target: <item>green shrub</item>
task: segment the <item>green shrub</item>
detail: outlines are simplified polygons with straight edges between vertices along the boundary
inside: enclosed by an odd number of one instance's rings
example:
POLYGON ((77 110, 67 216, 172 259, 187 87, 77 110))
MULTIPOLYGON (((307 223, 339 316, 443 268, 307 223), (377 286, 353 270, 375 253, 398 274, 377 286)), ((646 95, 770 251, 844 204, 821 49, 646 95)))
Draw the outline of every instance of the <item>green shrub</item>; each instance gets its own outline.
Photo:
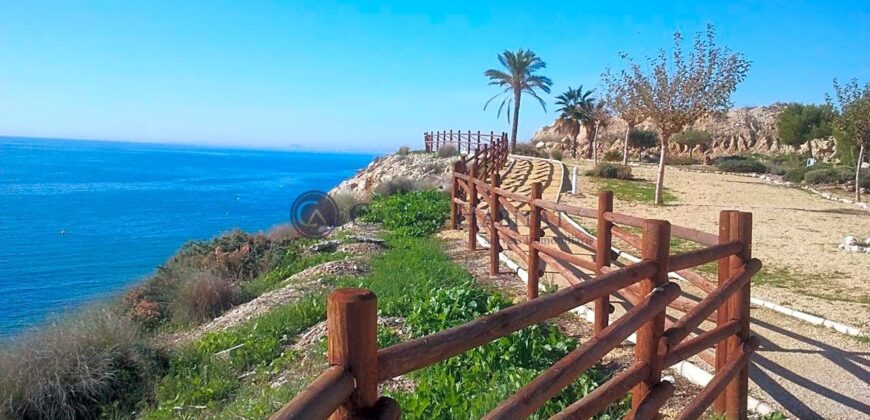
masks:
POLYGON ((563 158, 563 151, 559 149, 554 149, 550 151, 550 158, 556 160, 561 161, 563 158))
POLYGON ((546 155, 542 155, 542 152, 531 143, 517 143, 513 150, 511 152, 512 154, 519 155, 534 157, 546 157, 546 155))
POLYGON ((444 192, 433 190, 428 190, 388 196, 375 196, 363 219, 368 221, 382 223, 386 229, 401 236, 425 236, 438 231, 446 220, 449 210, 449 198, 444 192))
POLYGON ((343 191, 333 194, 331 197, 335 204, 338 210, 339 224, 344 224, 353 220, 356 216, 362 205, 366 204, 366 200, 364 200, 352 192, 343 191))
POLYGON ((396 155, 401 156, 407 156, 410 152, 410 147, 406 146, 402 146, 397 150, 396 155))
POLYGON ((405 194, 411 192, 420 190, 420 183, 410 178, 403 176, 397 176, 382 182, 376 186, 373 192, 377 195, 387 196, 397 194, 405 194))
POLYGON ((623 160, 623 153, 618 150, 608 150, 603 154, 602 159, 603 161, 612 162, 618 162, 623 160))
POLYGON ((658 135, 655 131, 649 130, 632 129, 629 134, 629 145, 632 147, 647 149, 657 145, 659 141, 658 135))
POLYGON ((767 173, 767 167, 762 163, 753 158, 742 156, 730 156, 721 159, 715 163, 718 170, 725 172, 752 173, 767 173))
POLYGON ((808 171, 804 176, 803 180, 808 184, 839 184, 848 182, 854 180, 855 170, 854 168, 842 167, 836 168, 819 168, 808 171))
POLYGON ((437 156, 441 158, 445 158, 454 157, 460 155, 455 146, 449 145, 442 145, 437 151, 437 156))
POLYGON ((707 145, 713 141, 713 138, 711 134, 705 131, 697 130, 687 130, 683 132, 675 134, 671 139, 673 142, 690 147, 694 147, 698 145, 707 145))
POLYGON ((600 163, 592 170, 587 172, 587 176, 592 176, 600 178, 621 179, 627 180, 632 178, 631 172, 631 168, 628 166, 610 163, 600 163))
POLYGON ((107 309, 93 308, 64 318, 5 344, 0 351, 0 418, 48 418, 52 419, 99 418, 105 406, 113 405, 121 409, 131 409, 145 394, 149 383, 164 369, 161 357, 147 346, 139 334, 137 325, 124 316, 107 309))
POLYGON ((244 284, 268 272, 283 261, 288 250, 299 240, 292 229, 286 229, 278 232, 251 234, 236 230, 207 241, 191 241, 182 246, 166 263, 158 268, 156 274, 150 277, 141 285, 131 290, 124 298, 124 303, 129 315, 135 319, 143 321, 143 325, 150 328, 169 322, 184 324, 190 323, 189 311, 184 308, 183 289, 191 282, 206 272, 229 284, 244 284))
POLYGON ((795 146, 799 146, 810 140, 815 139, 824 138, 832 135, 832 124, 834 116, 833 109, 827 105, 822 105, 791 103, 785 107, 779 116, 777 122, 778 133, 784 144, 795 146))
POLYGON ((795 183, 800 183, 804 181, 804 178, 807 173, 814 170, 834 168, 830 163, 818 162, 815 165, 807 166, 802 162, 801 164, 790 169, 787 169, 783 175, 783 180, 795 183))

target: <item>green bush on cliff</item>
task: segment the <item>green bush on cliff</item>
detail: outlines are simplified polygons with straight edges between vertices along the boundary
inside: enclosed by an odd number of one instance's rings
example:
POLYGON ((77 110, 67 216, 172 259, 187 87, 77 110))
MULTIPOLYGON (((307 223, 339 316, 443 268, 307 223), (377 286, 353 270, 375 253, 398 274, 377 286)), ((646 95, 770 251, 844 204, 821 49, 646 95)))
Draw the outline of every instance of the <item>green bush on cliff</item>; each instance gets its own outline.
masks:
POLYGON ((376 195, 373 199, 367 211, 363 216, 363 220, 380 223, 388 230, 399 236, 411 236, 416 237, 429 235, 440 230, 447 218, 449 210, 449 198, 446 193, 434 190, 428 190, 388 196, 376 195))

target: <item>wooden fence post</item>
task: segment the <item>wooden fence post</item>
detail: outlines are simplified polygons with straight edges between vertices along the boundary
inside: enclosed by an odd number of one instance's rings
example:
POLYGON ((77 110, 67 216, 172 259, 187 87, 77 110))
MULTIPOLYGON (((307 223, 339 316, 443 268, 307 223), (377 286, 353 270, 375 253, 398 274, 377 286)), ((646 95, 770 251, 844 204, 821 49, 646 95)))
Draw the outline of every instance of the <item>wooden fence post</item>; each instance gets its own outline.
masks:
POLYGON ((468 230, 468 250, 476 250, 476 236, 478 232, 477 209, 478 202, 479 204, 477 186, 475 182, 478 175, 478 168, 476 162, 472 164, 469 174, 468 182, 469 190, 469 196, 467 201, 468 205, 468 212, 466 217, 468 230))
POLYGON ((377 330, 377 299, 375 294, 367 289, 336 289, 329 297, 327 306, 328 362, 331 366, 338 365, 347 368, 355 380, 355 388, 351 397, 331 416, 332 420, 359 419, 364 418, 373 410, 378 399, 377 330))
MULTIPOLYGON (((661 381, 662 362, 662 355, 658 355, 658 345, 664 330, 665 308, 637 330, 636 351, 635 362, 643 362, 648 364, 650 368, 649 376, 632 389, 632 414, 636 411, 648 394, 661 381)), ((657 287, 668 283, 668 261, 670 250, 670 223, 662 220, 645 220, 643 224, 643 231, 641 252, 643 260, 651 260, 657 264, 657 270, 654 276, 639 283, 641 297, 646 297, 657 287)))
MULTIPOLYGON (((750 298, 751 280, 739 291, 733 295, 728 304, 730 317, 739 321, 741 326, 740 331, 728 340, 728 346, 729 360, 737 357, 740 349, 750 337, 750 298)), ((752 214, 745 212, 731 212, 730 217, 730 223, 731 239, 740 241, 743 245, 742 251, 730 258, 730 267, 732 273, 740 269, 751 259, 752 237, 752 214)), ((741 368, 739 374, 726 386, 726 417, 730 419, 746 419, 748 415, 747 407, 748 393, 748 376, 749 362, 741 368)))
POLYGON ((450 223, 451 229, 458 229, 459 221, 459 205, 454 201, 460 197, 460 191, 459 180, 456 175, 457 174, 462 173, 463 169, 461 160, 453 163, 451 179, 451 199, 450 203, 451 215, 450 223))
MULTIPOLYGON (((731 214, 736 212, 731 210, 722 210, 719 216, 719 244, 727 243, 731 241, 731 214)), ((720 373, 729 360, 729 350, 727 340, 722 340, 716 344, 715 365, 715 372, 720 373)), ((718 259, 718 283, 720 286, 730 278, 730 262, 729 258, 718 259)), ((726 323, 731 319, 728 300, 717 309, 717 325, 722 325, 726 323)), ((713 407, 713 411, 717 413, 725 413, 726 409, 726 403, 727 389, 714 399, 713 407)))
POLYGON ((491 174, 490 195, 489 199, 490 221, 490 233, 489 237, 490 247, 490 274, 495 275, 499 274, 499 254, 501 250, 499 239, 499 233, 497 229, 500 225, 500 208, 499 197, 496 191, 500 184, 500 176, 496 170, 491 174))
POLYGON ((540 241, 540 215, 541 209, 535 204, 535 200, 541 199, 542 195, 542 183, 536 182, 531 185, 530 199, 528 203, 530 208, 529 217, 529 231, 528 256, 527 263, 528 267, 527 298, 530 300, 537 298, 539 294, 540 260, 539 251, 532 245, 540 241))
MULTIPOLYGON (((596 265, 596 275, 603 275, 602 267, 610 266, 611 261, 612 234, 611 230, 613 223, 604 219, 604 212, 613 212, 613 193, 610 191, 603 191, 598 194, 596 255, 595 259, 596 265)), ((605 295, 595 301, 594 333, 598 333, 609 325, 609 316, 610 310, 609 295, 605 295)))

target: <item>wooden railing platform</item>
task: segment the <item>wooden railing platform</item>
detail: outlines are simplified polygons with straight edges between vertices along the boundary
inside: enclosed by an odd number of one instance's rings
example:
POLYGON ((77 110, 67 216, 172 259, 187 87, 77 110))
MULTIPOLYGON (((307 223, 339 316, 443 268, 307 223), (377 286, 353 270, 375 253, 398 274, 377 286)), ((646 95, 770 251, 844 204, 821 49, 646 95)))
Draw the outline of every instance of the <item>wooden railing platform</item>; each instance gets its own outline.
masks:
POLYGON ((489 240, 489 271, 499 273, 499 255, 506 249, 522 259, 528 270, 527 301, 447 330, 378 350, 376 342, 377 300, 373 293, 363 289, 338 289, 329 298, 327 317, 330 368, 273 417, 277 419, 306 418, 399 418, 401 410, 393 399, 377 395, 378 383, 429 366, 585 304, 595 304, 594 336, 503 402, 485 417, 493 419, 523 418, 535 412, 630 335, 636 334, 635 358, 628 368, 558 414, 555 418, 590 418, 630 391, 632 398, 630 419, 652 419, 673 394, 674 384, 662 381, 661 370, 698 354, 716 371, 713 379, 681 412, 680 419, 698 419, 708 407, 731 418, 747 418, 749 359, 759 344, 749 329, 750 278, 760 270, 762 262, 752 257, 752 214, 738 211, 722 211, 718 236, 664 221, 641 218, 614 212, 612 192, 600 193, 596 210, 542 200, 540 183, 534 183, 528 196, 501 188, 499 171, 508 160, 507 136, 493 134, 480 145, 471 145, 475 135, 442 133, 425 133, 426 151, 466 139, 468 155, 454 164, 450 228, 466 228, 469 249, 476 249, 478 234, 489 240), (590 249, 589 257, 550 245, 541 237, 545 222, 560 226, 559 234, 590 249), (639 250, 642 260, 634 264, 615 263, 611 250, 614 236, 639 250), (545 270, 558 273, 570 286, 539 297, 539 280, 545 270), (698 301, 682 298, 680 285, 669 280, 668 272, 678 271, 705 294, 698 301), (595 238, 561 221, 563 216, 594 220, 597 229, 595 238), (702 248, 672 255, 670 246, 672 236, 697 243, 702 248), (718 282, 710 281, 690 269, 713 262, 718 266, 718 282), (630 304, 625 313, 611 321, 611 296, 623 297, 630 304), (665 313, 669 308, 683 314, 672 322, 665 313), (640 228, 640 234, 632 233, 629 228, 640 228), (703 331, 703 324, 715 326, 703 331))

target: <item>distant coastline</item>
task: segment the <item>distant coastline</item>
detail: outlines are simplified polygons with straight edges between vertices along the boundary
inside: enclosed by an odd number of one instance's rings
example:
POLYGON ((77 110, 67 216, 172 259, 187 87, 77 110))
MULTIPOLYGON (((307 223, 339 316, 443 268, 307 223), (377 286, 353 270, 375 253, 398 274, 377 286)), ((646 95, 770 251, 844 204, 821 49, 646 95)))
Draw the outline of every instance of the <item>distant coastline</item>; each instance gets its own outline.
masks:
POLYGON ((0 155, 6 163, 0 171, 0 241, 5 244, 0 253, 0 290, 8 302, 0 311, 0 336, 8 336, 41 323, 48 316, 121 291, 150 273, 188 240, 207 239, 236 228, 255 232, 286 222, 290 204, 296 195, 310 189, 329 190, 370 162, 374 154, 306 151, 287 151, 107 141, 33 138, 0 136, 0 155))

